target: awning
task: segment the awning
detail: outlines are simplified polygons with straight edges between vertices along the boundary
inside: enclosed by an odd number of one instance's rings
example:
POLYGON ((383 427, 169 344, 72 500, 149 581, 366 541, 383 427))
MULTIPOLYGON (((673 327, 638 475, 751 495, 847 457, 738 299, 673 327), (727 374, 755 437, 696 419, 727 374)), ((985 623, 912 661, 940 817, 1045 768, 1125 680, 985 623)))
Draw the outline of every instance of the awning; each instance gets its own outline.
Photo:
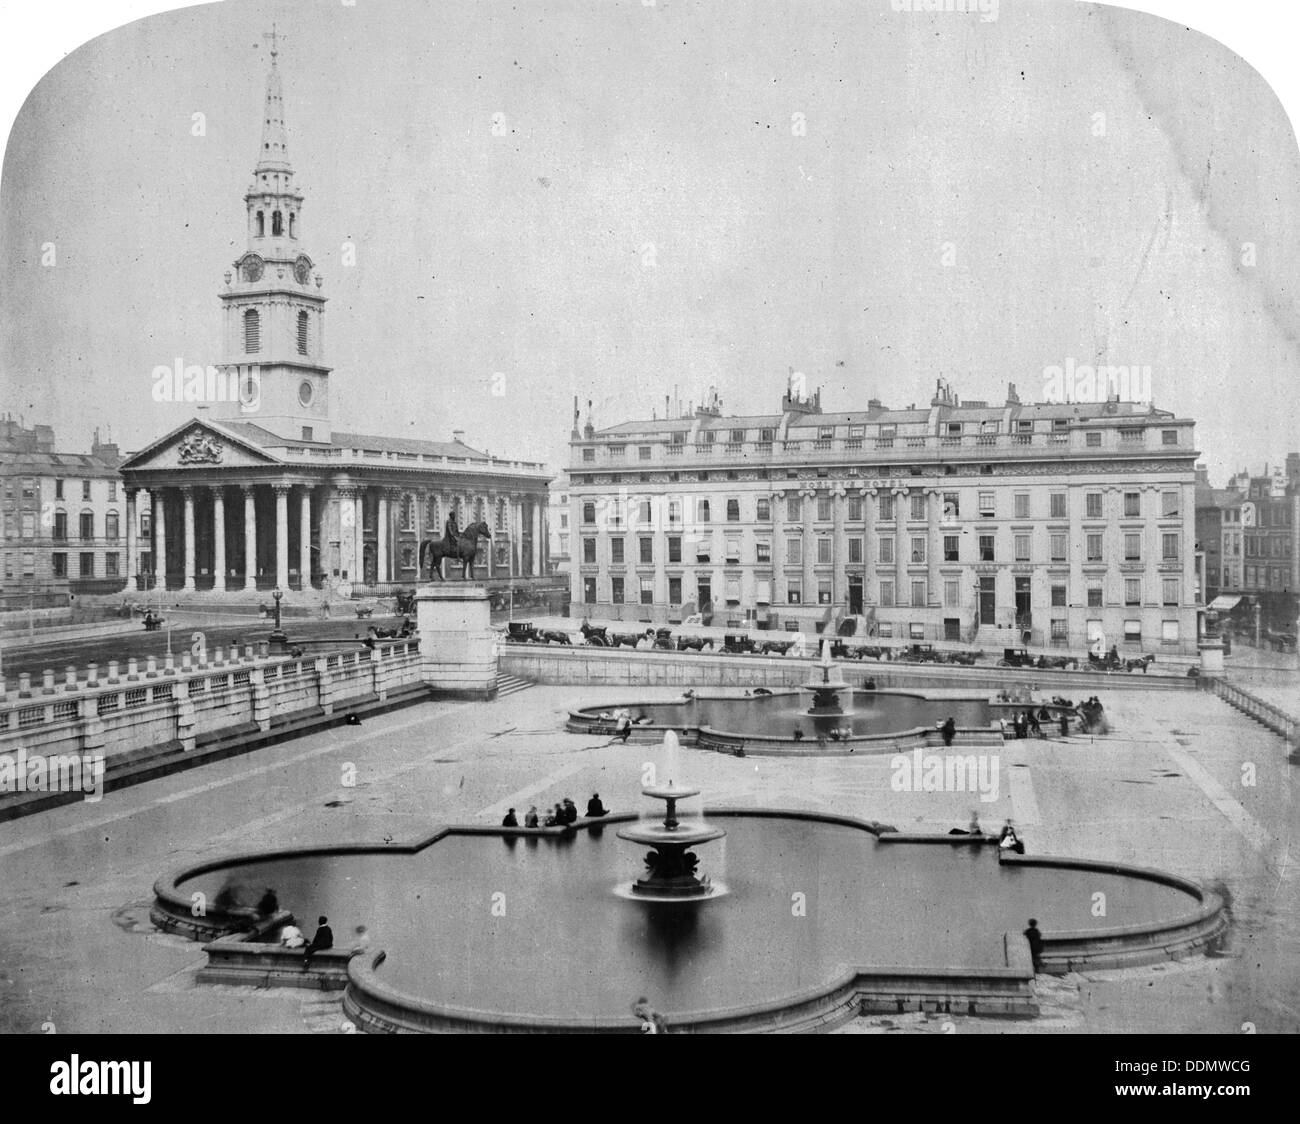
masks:
POLYGON ((1219 612, 1226 612, 1230 611, 1238 605, 1242 599, 1242 596, 1222 595, 1218 595, 1207 607, 1208 610, 1219 612))

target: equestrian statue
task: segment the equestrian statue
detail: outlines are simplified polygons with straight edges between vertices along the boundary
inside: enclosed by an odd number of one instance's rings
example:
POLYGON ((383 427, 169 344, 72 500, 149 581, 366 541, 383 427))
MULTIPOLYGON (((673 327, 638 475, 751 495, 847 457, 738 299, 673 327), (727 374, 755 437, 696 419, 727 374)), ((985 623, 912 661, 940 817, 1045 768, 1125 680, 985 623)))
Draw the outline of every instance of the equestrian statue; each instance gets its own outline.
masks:
POLYGON ((423 577, 427 564, 431 578, 435 574, 439 580, 445 580, 442 565, 444 559, 462 562, 462 579, 473 580, 473 564, 476 557, 480 538, 492 538, 487 524, 481 521, 470 524, 462 531, 458 531, 454 513, 446 521, 443 539, 428 539, 421 541, 419 549, 419 574, 423 577))

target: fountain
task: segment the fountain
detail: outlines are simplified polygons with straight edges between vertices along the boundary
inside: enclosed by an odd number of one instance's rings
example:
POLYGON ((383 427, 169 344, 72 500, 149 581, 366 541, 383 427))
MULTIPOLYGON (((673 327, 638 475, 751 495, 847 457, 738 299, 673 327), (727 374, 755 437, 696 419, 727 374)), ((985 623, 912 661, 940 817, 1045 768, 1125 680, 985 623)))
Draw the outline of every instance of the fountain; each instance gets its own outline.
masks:
POLYGON ((829 641, 823 639, 821 659, 811 668, 809 680, 802 686, 813 693, 813 704, 803 712, 808 716, 815 718, 838 718, 851 716, 855 711, 843 709, 839 697, 841 693, 850 689, 843 677, 841 669, 831 659, 829 641))
MULTIPOLYGON (((675 783, 670 779, 666 785, 647 786, 642 789, 643 795, 666 801, 666 814, 662 823, 637 823, 617 831, 619 838, 651 848, 645 859, 646 872, 643 877, 620 889, 639 899, 656 902, 692 902, 720 896, 726 889, 706 876, 697 875, 698 858, 688 847, 724 837, 726 832, 699 821, 680 821, 676 813, 676 802, 699 794, 698 789, 675 783)), ((677 737, 670 730, 665 736, 664 745, 671 759, 677 737)))

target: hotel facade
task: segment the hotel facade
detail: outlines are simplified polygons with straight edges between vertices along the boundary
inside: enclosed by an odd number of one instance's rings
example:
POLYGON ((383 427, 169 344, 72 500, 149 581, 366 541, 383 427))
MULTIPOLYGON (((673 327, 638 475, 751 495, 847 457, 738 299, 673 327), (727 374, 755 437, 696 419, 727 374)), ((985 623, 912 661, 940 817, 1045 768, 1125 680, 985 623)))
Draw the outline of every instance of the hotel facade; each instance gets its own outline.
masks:
POLYGON ((1100 638, 1125 650, 1196 652, 1197 620, 1194 421, 1148 406, 1122 402, 1022 404, 1012 385, 1003 405, 959 400, 941 380, 928 407, 891 410, 875 399, 862 412, 824 413, 820 399, 787 394, 772 415, 725 416, 717 399, 685 416, 579 429, 575 415, 569 472, 573 615, 670 625, 700 611, 715 625, 812 632, 838 628, 845 617, 855 617, 855 634, 902 641, 958 640, 990 648, 1025 645, 1083 650, 1100 638))

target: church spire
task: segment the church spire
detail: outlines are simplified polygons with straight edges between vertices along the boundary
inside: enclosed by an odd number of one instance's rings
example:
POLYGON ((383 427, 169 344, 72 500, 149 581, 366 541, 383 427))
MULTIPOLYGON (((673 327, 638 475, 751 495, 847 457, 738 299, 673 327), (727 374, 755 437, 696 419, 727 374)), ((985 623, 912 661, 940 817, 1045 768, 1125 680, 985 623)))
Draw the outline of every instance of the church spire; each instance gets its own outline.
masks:
POLYGON ((263 35, 271 44, 271 66, 267 79, 263 118, 262 142, 256 167, 255 174, 266 172, 291 172, 287 154, 287 136, 284 120, 283 95, 280 74, 278 70, 278 34, 274 22, 272 31, 263 35))

